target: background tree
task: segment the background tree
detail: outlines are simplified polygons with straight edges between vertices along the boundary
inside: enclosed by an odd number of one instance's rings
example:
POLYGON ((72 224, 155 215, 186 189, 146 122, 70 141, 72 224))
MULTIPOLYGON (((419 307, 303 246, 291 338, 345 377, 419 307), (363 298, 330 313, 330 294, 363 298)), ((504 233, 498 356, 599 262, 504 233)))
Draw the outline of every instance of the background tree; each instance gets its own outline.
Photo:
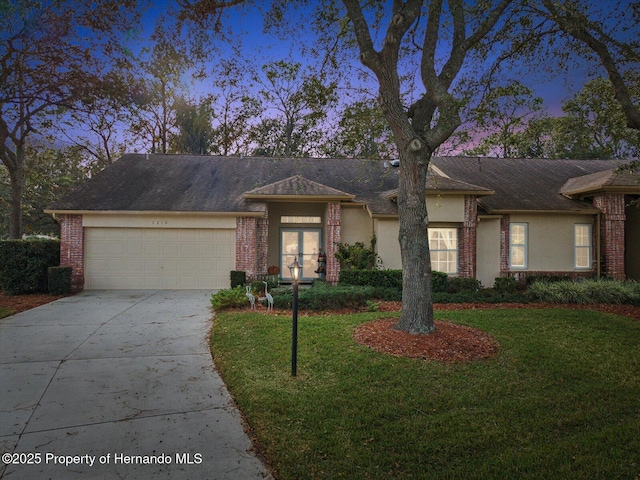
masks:
POLYGON ((214 130, 212 124, 214 117, 214 113, 212 105, 212 97, 206 96, 197 103, 181 98, 177 99, 175 103, 175 124, 177 131, 170 134, 170 149, 172 153, 198 154, 210 154, 212 150, 214 137, 214 130))
POLYGON ((148 59, 138 62, 141 69, 139 74, 140 82, 137 90, 133 92, 131 109, 130 132, 134 143, 142 142, 143 148, 153 153, 169 153, 169 138, 175 127, 177 101, 184 95, 183 77, 193 65, 188 54, 185 43, 171 30, 173 26, 162 17, 158 22, 154 34, 150 37, 154 43, 153 47, 143 49, 142 55, 148 55, 148 59))
MULTIPOLYGON (((531 121, 524 130, 513 137, 516 148, 516 156, 527 158, 602 159, 617 158, 632 158, 640 155, 640 133, 636 130, 628 128, 626 118, 619 103, 615 100, 614 90, 609 81, 604 78, 598 78, 584 84, 583 89, 562 104, 562 111, 566 114, 558 117, 547 117, 531 121)), ((640 101, 640 82, 628 82, 632 98, 640 101)))
MULTIPOLYGON (((24 234, 42 234, 54 236, 59 236, 59 224, 48 214, 43 211, 55 200, 61 196, 66 194, 86 180, 92 171, 88 164, 86 151, 78 146, 74 146, 58 149, 47 146, 52 144, 52 139, 40 139, 34 143, 28 142, 25 148, 25 185, 23 198, 24 228, 24 234)), ((8 219, 11 206, 10 186, 8 173, 3 168, 0 172, 0 238, 7 238, 9 231, 8 219)))
POLYGON ((397 152, 390 128, 381 111, 374 101, 361 100, 345 106, 337 124, 320 149, 324 155, 331 157, 342 158, 392 159, 397 158, 397 152))
POLYGON ((329 110, 337 101, 336 84, 332 82, 325 82, 323 76, 316 72, 303 72, 300 62, 277 61, 262 66, 262 74, 254 78, 259 87, 258 93, 263 107, 263 118, 252 130, 251 140, 256 145, 254 154, 261 156, 285 156, 294 157, 313 156, 317 150, 322 136, 321 123, 327 116, 329 110))
POLYGON ((521 83, 517 81, 506 87, 501 86, 491 89, 484 97, 478 106, 471 111, 470 120, 475 127, 471 133, 465 132, 469 137, 479 142, 477 146, 465 151, 465 155, 489 155, 505 158, 517 156, 516 134, 524 129, 530 118, 541 112, 542 106, 542 98, 534 96, 533 91, 521 83))
POLYGON ((29 138, 41 128, 42 122, 48 119, 52 108, 60 106, 71 107, 78 104, 87 92, 95 92, 106 66, 119 61, 121 66, 126 65, 126 56, 120 48, 120 32, 129 31, 138 18, 135 8, 137 2, 130 0, 118 1, 106 0, 98 3, 86 0, 73 1, 55 0, 44 2, 32 0, 3 1, 0 7, 0 57, 1 61, 0 82, 0 159, 7 170, 11 186, 11 205, 9 232, 10 238, 21 238, 23 231, 22 204, 26 175, 25 154, 29 138))
POLYGON ((253 121, 261 114, 261 106, 260 101, 249 93, 252 86, 249 82, 245 70, 238 62, 237 57, 233 60, 221 60, 216 66, 213 86, 216 93, 213 103, 216 115, 214 126, 212 146, 212 153, 226 156, 231 155, 250 155, 250 135, 253 121))
POLYGON ((100 170, 111 164, 127 150, 122 133, 128 128, 130 97, 129 92, 136 89, 129 74, 120 71, 107 73, 104 78, 100 79, 100 89, 94 92, 87 92, 81 103, 70 109, 59 106, 56 112, 57 116, 50 126, 58 132, 60 139, 82 149, 88 156, 88 160, 95 163, 100 170))

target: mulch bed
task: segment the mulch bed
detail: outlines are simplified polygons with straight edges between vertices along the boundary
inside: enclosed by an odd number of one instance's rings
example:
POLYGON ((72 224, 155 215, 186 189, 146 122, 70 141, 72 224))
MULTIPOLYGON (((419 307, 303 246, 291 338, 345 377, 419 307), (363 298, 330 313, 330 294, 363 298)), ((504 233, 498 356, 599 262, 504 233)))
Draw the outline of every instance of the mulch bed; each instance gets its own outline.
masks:
POLYGON ((359 343, 380 352, 398 356, 445 362, 467 362, 480 360, 492 357, 498 352, 498 345, 491 335, 478 329, 446 322, 435 321, 435 331, 428 334, 413 334, 395 329, 396 318, 378 320, 361 325, 354 330, 353 337, 359 343))
POLYGON ((14 295, 13 296, 0 293, 0 307, 8 308, 10 310, 16 313, 31 309, 67 296, 68 295, 60 295, 60 296, 45 294, 36 294, 14 295))

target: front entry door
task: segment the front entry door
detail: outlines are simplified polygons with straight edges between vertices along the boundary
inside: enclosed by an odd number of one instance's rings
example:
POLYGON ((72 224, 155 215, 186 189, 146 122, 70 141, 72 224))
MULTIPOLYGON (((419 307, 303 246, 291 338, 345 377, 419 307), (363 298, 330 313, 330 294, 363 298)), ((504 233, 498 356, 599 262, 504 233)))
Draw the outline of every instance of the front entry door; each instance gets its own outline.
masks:
POLYGON ((283 228, 281 231, 281 251, 280 270, 283 280, 291 280, 289 267, 294 261, 296 257, 303 268, 302 273, 302 280, 310 281, 318 276, 316 275, 318 254, 321 248, 321 229, 307 228, 283 228))

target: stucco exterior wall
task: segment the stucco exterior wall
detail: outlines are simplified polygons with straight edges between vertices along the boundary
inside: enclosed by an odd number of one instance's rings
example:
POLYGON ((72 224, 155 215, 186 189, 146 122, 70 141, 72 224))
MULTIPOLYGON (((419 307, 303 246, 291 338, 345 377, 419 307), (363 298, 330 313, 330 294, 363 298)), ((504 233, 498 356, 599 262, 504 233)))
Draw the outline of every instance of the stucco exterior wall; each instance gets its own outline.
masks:
POLYGON ((388 219, 376 218, 374 222, 374 228, 377 239, 377 251, 382 263, 383 267, 389 269, 402 269, 401 263, 400 248, 398 240, 399 224, 398 219, 388 219))
POLYGON ((427 195, 426 200, 428 214, 430 223, 439 222, 464 222, 464 211, 465 207, 464 200, 464 195, 427 195))
MULTIPOLYGON (((527 253, 528 263, 526 270, 531 271, 570 272, 575 270, 574 265, 574 224, 594 224, 594 215, 567 214, 510 214, 510 223, 528 223, 527 253)), ((592 254, 595 250, 595 243, 592 239, 592 254)))
POLYGON ((495 278, 500 277, 500 218, 481 218, 478 224, 477 231, 477 265, 476 278, 481 282, 484 287, 492 287, 495 281, 495 278))
POLYGON ((201 215, 185 214, 144 213, 126 214, 119 214, 112 213, 108 214, 83 214, 83 227, 108 227, 131 228, 220 228, 224 229, 236 227, 236 216, 230 216, 201 215))
POLYGON ((343 204, 341 215, 341 243, 352 244, 356 242, 362 242, 368 245, 374 232, 373 225, 373 220, 365 208, 361 206, 357 207, 348 207, 343 204))

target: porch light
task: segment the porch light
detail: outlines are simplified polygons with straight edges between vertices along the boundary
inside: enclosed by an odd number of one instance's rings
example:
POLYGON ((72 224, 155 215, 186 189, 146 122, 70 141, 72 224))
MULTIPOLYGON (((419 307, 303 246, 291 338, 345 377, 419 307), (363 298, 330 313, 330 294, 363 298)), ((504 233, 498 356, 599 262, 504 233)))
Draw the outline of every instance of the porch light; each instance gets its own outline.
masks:
POLYGON ((294 261, 289 267, 293 284, 293 293, 292 316, 292 352, 291 375, 296 377, 297 371, 297 328, 298 306, 298 283, 301 277, 302 267, 298 262, 296 257, 294 261))

